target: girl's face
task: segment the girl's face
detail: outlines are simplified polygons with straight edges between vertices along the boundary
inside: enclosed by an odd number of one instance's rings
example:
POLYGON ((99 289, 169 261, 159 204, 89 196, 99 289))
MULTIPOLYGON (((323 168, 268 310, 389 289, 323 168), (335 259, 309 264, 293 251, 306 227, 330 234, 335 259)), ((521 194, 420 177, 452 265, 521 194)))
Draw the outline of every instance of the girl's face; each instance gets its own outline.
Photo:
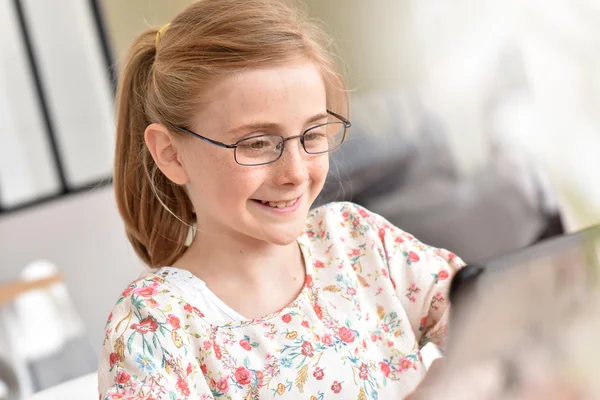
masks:
MULTIPOLYGON (((199 234, 205 233, 232 235, 242 240, 253 239, 279 245, 290 244, 302 233, 309 208, 321 190, 327 174, 329 162, 327 154, 311 155, 306 153, 298 139, 286 140, 281 158, 274 163, 257 166, 242 166, 235 162, 233 149, 222 148, 193 137, 179 137, 177 156, 186 176, 185 185, 197 214, 199 234)), ((190 129, 201 135, 226 144, 233 144, 241 139, 263 134, 275 134, 285 137, 299 135, 309 128, 328 121, 326 110, 326 91, 322 76, 311 62, 300 61, 281 66, 248 70, 225 80, 207 94, 208 101, 198 112, 190 129)))

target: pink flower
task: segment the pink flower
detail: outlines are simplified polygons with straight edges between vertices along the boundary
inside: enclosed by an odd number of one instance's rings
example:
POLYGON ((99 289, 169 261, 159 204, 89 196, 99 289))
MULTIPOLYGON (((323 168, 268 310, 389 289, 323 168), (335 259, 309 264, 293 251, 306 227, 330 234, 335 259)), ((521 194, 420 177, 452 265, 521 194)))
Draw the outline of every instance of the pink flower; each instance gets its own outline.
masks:
POLYGON ((324 372, 320 367, 316 367, 315 372, 314 370, 313 376, 318 380, 322 380, 324 376, 324 372))
POLYGON ((415 263, 419 261, 420 261, 420 257, 415 252, 411 251, 410 251, 408 255, 408 259, 410 260, 410 263, 415 263))
POLYGON ((188 384, 183 378, 179 377, 177 381, 177 387, 181 394, 185 396, 189 396, 190 394, 190 392, 188 384))
POLYGON ((302 345, 302 354, 308 357, 312 357, 314 355, 313 351, 313 347, 311 343, 307 341, 305 341, 302 345))
POLYGON ((180 322, 179 318, 173 315, 174 314, 169 314, 167 318, 167 320, 172 327, 175 330, 180 328, 180 322))
POLYGON ((444 270, 443 270, 438 273, 437 278, 439 280, 446 280, 449 276, 449 275, 448 271, 444 270))
POLYGON ((323 315, 322 308, 317 304, 313 307, 316 314, 319 319, 323 319, 323 315))
POLYGON ((366 210, 361 208, 360 210, 359 208, 359 212, 358 210, 360 216, 364 218, 368 218, 369 216, 368 212, 366 210))
POLYGON ((385 377, 389 377, 391 370, 388 364, 384 362, 380 362, 379 364, 381 372, 382 372, 385 377))
POLYGON ((183 309, 189 313, 192 313, 193 309, 191 305, 188 303, 182 308, 185 308, 183 309))
POLYGON ((341 385, 342 384, 335 380, 331 387, 331 389, 335 394, 340 393, 342 389, 341 385))
POLYGON ((242 348, 248 351, 251 351, 252 349, 252 347, 248 341, 249 340, 242 339, 244 340, 240 340, 239 344, 240 344, 242 348))
POLYGON ((130 327, 143 334, 151 332, 155 332, 158 327, 157 321, 152 317, 146 317, 146 318, 142 320, 139 324, 134 324, 130 327))
POLYGON ((284 315, 281 318, 283 322, 288 323, 290 322, 292 318, 290 314, 289 313, 284 315))
POLYGON ((303 327, 308 328, 309 328, 309 325, 308 321, 304 320, 303 320, 301 324, 303 327))
POLYGON ((325 267, 325 265, 322 261, 318 260, 314 263, 314 267, 316 268, 320 268, 321 269, 325 267))
POLYGON ((360 255, 360 249, 356 248, 354 250, 353 248, 350 254, 350 255, 355 257, 360 255))
POLYGON ((311 288, 313 287, 313 280, 311 275, 306 275, 305 283, 306 287, 311 288))
POLYGON ((203 346, 205 350, 209 350, 212 346, 212 343, 209 341, 207 340, 203 342, 203 346))
POLYGON ((350 287, 348 287, 347 290, 347 294, 352 296, 356 294, 356 290, 354 288, 350 287))
POLYGON ((251 374, 249 370, 242 366, 243 367, 240 367, 236 370, 234 375, 237 382, 241 385, 246 385, 250 383, 251 374))
POLYGON ((409 359, 405 358, 402 358, 399 363, 400 372, 401 371, 405 371, 412 367, 412 363, 409 359))
POLYGON ((146 298, 153 296, 157 292, 156 288, 152 286, 147 286, 149 287, 141 287, 134 290, 134 293, 143 297, 148 297, 146 298))
POLYGON ((227 378, 221 378, 216 385, 217 389, 222 393, 224 393, 228 392, 229 389, 228 380, 227 378))
POLYGON ((192 373, 192 367, 191 363, 188 363, 188 365, 186 369, 186 374, 189 375, 192 373))
POLYGON ((123 371, 119 371, 116 378, 118 384, 122 385, 126 383, 130 380, 131 376, 127 372, 123 371))
POLYGON ((360 368, 359 371, 359 378, 363 379, 363 380, 368 378, 368 370, 367 366, 363 363, 360 368))
POLYGON ((110 365, 111 369, 119 360, 119 357, 117 353, 113 352, 114 353, 111 353, 109 357, 110 365))
POLYGON ((329 346, 333 343, 332 336, 329 334, 325 334, 322 339, 322 343, 328 346, 329 346))
POLYGON ((341 327, 339 330, 338 334, 341 340, 346 343, 351 343, 355 340, 355 335, 354 331, 346 327, 341 327))

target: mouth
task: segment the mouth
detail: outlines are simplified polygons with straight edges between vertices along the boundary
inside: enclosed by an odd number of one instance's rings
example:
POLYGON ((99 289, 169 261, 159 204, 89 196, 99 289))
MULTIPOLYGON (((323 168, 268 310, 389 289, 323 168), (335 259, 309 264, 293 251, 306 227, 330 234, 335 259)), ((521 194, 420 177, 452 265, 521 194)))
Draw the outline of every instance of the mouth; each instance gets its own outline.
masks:
POLYGON ((278 201, 266 200, 252 199, 252 201, 263 207, 270 209, 274 211, 291 211, 295 209, 299 204, 302 196, 289 200, 276 200, 278 201))

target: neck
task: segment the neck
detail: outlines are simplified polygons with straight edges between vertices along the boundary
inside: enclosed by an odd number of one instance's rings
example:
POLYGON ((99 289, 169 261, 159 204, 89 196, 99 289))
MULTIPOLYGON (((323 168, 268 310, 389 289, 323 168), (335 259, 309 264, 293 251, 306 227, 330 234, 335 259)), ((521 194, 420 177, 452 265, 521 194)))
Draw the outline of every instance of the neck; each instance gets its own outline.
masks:
POLYGON ((188 270, 208 283, 224 279, 232 283, 243 282, 250 285, 265 281, 265 277, 271 277, 277 279, 284 277, 304 278, 304 267, 300 249, 296 241, 285 246, 275 245, 251 238, 217 234, 209 234, 198 231, 191 245, 181 259, 176 262, 174 266, 188 270))

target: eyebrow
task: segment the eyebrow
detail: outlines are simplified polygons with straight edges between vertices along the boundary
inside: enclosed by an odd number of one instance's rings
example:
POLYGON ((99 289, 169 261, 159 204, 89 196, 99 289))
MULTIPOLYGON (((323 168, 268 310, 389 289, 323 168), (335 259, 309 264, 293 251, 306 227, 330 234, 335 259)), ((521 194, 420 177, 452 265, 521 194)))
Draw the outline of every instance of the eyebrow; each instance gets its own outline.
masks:
MULTIPOLYGON (((261 122, 255 122, 251 123, 245 124, 228 131, 229 134, 238 134, 244 131, 250 130, 273 129, 281 127, 278 123, 261 122)), ((307 119, 304 125, 308 125, 322 119, 328 118, 329 114, 325 113, 321 113, 313 116, 307 119)))

